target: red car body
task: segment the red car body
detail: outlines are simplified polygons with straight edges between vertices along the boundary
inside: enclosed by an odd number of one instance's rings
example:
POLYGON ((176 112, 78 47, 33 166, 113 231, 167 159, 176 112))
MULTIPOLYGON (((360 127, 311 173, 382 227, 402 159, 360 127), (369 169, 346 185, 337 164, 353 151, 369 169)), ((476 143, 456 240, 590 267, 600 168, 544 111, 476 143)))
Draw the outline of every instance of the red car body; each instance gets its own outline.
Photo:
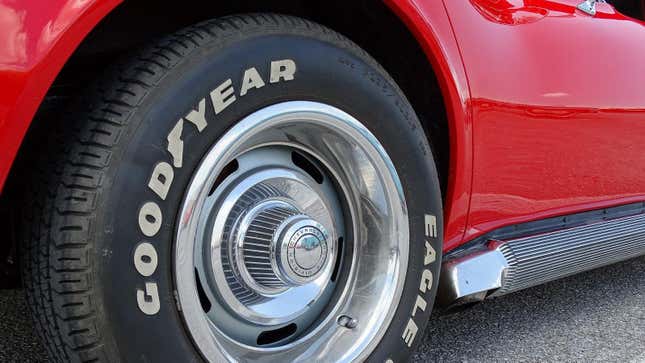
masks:
MULTIPOLYGON (((642 22, 620 14, 609 4, 597 3, 597 14, 593 17, 577 9, 577 0, 389 0, 387 4, 409 28, 424 50, 439 80, 447 110, 450 136, 450 160, 447 193, 445 200, 445 251, 451 250, 483 234, 503 226, 645 200, 644 154, 640 149, 645 136, 645 54, 645 27, 642 22)), ((33 117, 53 81, 73 52, 98 22, 120 4, 119 0, 79 0, 25 1, 0 0, 0 169, 0 187, 4 184, 33 117)))

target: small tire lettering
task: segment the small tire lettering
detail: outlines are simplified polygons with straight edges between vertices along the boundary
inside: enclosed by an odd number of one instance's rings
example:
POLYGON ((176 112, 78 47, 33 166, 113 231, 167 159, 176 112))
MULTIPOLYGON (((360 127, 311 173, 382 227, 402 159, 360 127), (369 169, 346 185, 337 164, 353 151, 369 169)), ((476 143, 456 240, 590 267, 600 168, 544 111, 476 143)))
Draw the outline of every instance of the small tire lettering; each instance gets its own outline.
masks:
POLYGON ((166 162, 159 162, 155 167, 152 174, 148 184, 148 187, 153 191, 163 200, 165 200, 168 193, 174 177, 174 172, 172 166, 166 162))
POLYGON ((151 276, 156 270, 158 263, 158 258, 157 253, 154 247, 150 243, 144 242, 139 244, 135 250, 134 255, 134 264, 136 269, 142 276, 147 277, 151 276))
POLYGON ((139 309, 146 315, 153 315, 157 314, 160 310, 160 303, 158 289, 157 284, 153 282, 145 282, 145 291, 140 289, 137 290, 137 301, 139 309))
POLYGON ((408 322, 402 334, 402 338, 409 348, 412 346, 418 330, 418 326, 414 319, 418 309, 425 312, 427 306, 427 302, 424 296, 431 289, 434 279, 433 272, 427 267, 436 261, 436 252, 430 242, 430 238, 437 238, 437 218, 433 215, 426 214, 424 220, 425 243, 424 260, 424 269, 422 272, 419 287, 419 292, 416 297, 408 322))
POLYGON ((403 333, 402 337, 404 341, 407 345, 409 347, 411 347, 418 331, 418 327, 413 319, 409 319, 405 329, 403 333))
POLYGON ((144 235, 148 237, 152 237, 157 234, 161 227, 162 223, 162 215, 161 210, 158 204, 154 202, 146 202, 140 209, 138 218, 140 229, 144 235))

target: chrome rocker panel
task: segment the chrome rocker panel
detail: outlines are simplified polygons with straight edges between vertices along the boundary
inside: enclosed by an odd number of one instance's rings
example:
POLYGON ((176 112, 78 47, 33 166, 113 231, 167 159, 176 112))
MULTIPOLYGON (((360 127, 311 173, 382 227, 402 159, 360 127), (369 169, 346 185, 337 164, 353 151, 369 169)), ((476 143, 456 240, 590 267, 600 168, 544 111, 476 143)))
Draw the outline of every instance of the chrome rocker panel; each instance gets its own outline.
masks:
POLYGON ((638 256, 645 255, 645 215, 640 207, 640 214, 605 220, 596 220, 592 222, 549 232, 502 240, 490 238, 485 238, 469 248, 451 253, 446 256, 442 267, 438 297, 439 306, 449 308, 481 301, 489 297, 498 296, 638 256))

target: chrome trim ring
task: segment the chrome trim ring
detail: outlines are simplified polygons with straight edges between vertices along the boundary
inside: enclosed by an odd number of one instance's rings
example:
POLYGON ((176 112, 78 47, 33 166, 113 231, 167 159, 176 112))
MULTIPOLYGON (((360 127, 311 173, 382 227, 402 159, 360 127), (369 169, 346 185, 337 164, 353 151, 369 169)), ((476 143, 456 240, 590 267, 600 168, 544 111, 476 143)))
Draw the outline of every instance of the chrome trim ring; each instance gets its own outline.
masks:
POLYGON ((174 263, 177 294, 181 312, 191 336, 202 355, 209 361, 350 361, 367 358, 388 328, 400 300, 408 264, 409 230, 407 209, 400 181, 391 160, 375 136, 356 119, 335 107, 315 102, 293 101, 266 107, 244 118, 221 137, 206 155, 193 175, 178 216, 174 263), (263 223, 262 219, 274 212, 273 223, 263 223), (232 162, 237 164, 237 170, 226 174, 232 162), (340 318, 352 320, 353 324, 339 324, 340 318), (306 162, 297 162, 295 154, 306 162), (254 253, 262 258, 250 258, 254 253))

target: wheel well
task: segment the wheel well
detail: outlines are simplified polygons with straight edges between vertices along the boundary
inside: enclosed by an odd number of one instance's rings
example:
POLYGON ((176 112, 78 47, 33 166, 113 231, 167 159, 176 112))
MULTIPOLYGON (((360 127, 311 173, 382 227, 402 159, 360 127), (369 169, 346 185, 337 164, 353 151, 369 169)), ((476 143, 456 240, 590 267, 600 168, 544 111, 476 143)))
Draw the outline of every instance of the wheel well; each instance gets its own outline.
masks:
POLYGON ((111 63, 121 56, 155 38, 201 21, 230 14, 256 12, 268 12, 288 14, 305 18, 318 22, 346 36, 363 48, 379 62, 395 80, 411 102, 421 121, 432 147, 439 173, 442 193, 445 197, 449 160, 449 140, 447 118, 441 91, 431 65, 418 43, 403 23, 381 0, 335 1, 316 2, 303 0, 241 0, 225 2, 216 2, 196 0, 184 0, 180 7, 174 2, 161 2, 153 0, 125 1, 105 18, 84 40, 70 58, 46 95, 23 142, 0 200, 0 212, 12 209, 26 178, 32 178, 29 165, 43 151, 38 147, 47 136, 52 122, 64 122, 64 113, 69 103, 111 63))
POLYGON ((81 44, 55 81, 47 96, 39 114, 50 113, 41 111, 59 107, 63 100, 73 97, 86 84, 92 81, 101 70, 119 56, 155 38, 197 22, 225 15, 249 12, 274 12, 298 16, 318 22, 345 35, 368 52, 390 73, 409 99, 422 122, 433 148, 441 180, 441 190, 445 193, 449 152, 447 119, 441 92, 431 65, 418 43, 402 22, 381 0, 344 1, 340 0, 317 2, 302 0, 242 0, 225 2, 211 2, 196 0, 184 0, 181 7, 173 2, 162 2, 151 0, 137 0, 121 4, 96 27, 81 44))

